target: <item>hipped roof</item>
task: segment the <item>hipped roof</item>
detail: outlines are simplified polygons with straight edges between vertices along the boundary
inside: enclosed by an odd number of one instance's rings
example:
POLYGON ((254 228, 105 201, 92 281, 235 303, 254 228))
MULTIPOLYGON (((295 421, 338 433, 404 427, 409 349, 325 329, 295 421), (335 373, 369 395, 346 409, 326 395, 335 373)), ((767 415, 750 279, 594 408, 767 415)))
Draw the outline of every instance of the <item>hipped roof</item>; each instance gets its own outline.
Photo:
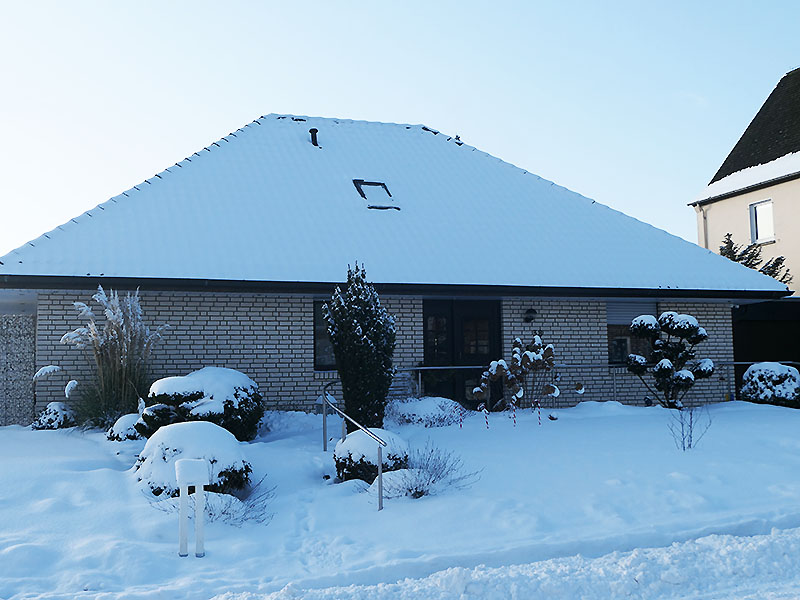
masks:
POLYGON ((0 279, 5 287, 42 278, 138 279, 162 282, 166 280, 299 284, 343 281, 348 263, 365 262, 369 278, 379 284, 578 290, 633 290, 697 292, 699 296, 743 291, 768 296, 785 293, 786 287, 774 280, 496 158, 428 127, 274 114, 260 118, 162 172, 0 258, 0 279), (318 146, 312 144, 310 129, 317 129, 318 146))

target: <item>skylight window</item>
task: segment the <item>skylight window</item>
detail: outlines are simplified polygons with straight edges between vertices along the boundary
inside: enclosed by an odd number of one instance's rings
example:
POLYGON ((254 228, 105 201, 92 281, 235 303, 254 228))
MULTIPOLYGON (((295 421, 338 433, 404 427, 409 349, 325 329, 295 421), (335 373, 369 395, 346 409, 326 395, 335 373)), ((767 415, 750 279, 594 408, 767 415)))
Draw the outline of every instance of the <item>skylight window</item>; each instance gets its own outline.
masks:
POLYGON ((360 196, 367 201, 367 208, 378 210, 400 210, 386 184, 382 182, 368 181, 361 179, 353 179, 353 183, 360 196))

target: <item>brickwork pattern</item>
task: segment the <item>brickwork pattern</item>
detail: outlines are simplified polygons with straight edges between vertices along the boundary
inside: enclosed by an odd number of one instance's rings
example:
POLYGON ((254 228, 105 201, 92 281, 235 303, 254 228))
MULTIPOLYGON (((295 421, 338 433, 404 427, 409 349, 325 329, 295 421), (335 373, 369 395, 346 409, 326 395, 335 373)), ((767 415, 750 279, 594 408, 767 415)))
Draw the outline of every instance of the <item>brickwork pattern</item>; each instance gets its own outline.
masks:
MULTIPOLYGON (((222 366, 242 371, 256 381, 269 409, 317 411, 316 400, 325 381, 335 379, 336 372, 314 372, 313 319, 313 303, 316 298, 309 295, 271 295, 240 293, 152 292, 142 291, 140 297, 145 317, 150 325, 167 323, 171 326, 153 354, 152 373, 153 379, 186 373, 207 366, 222 366)), ((83 325, 71 304, 75 301, 88 301, 89 291, 47 291, 39 295, 36 365, 58 364, 77 381, 90 381, 91 373, 86 356, 79 351, 60 343, 62 334, 83 325)), ((414 297, 388 297, 383 300, 388 311, 396 317, 397 335, 395 362, 397 367, 414 367, 422 358, 422 300, 414 297)), ((40 409, 49 401, 62 399, 66 376, 58 376, 37 383, 37 402, 40 409)), ((393 386, 392 394, 401 395, 408 393, 408 378, 400 375, 393 386)))
MULTIPOLYGON (((544 300, 533 298, 506 298, 502 305, 503 345, 506 357, 510 355, 513 339, 519 335, 527 344, 535 331, 542 331, 544 343, 554 343, 560 378, 557 384, 561 393, 557 398, 544 401, 542 405, 553 408, 571 406, 583 401, 597 401, 616 400, 627 404, 644 405, 651 394, 638 378, 628 373, 625 367, 608 366, 606 305, 604 301, 575 299, 557 300, 544 300), (524 323, 525 312, 531 308, 537 311, 532 324, 524 323), (582 395, 576 392, 575 386, 579 383, 584 386, 582 395)), ((733 368, 718 364, 733 361, 731 306, 725 303, 673 302, 658 305, 659 313, 668 310, 692 314, 709 333, 709 339, 698 347, 698 358, 710 358, 719 365, 715 374, 711 379, 698 382, 685 399, 687 403, 715 402, 733 398, 733 368)))
POLYGON ((35 317, 31 315, 22 315, 0 314, 0 426, 13 424, 28 425, 34 420, 34 398, 32 378, 35 372, 35 317))

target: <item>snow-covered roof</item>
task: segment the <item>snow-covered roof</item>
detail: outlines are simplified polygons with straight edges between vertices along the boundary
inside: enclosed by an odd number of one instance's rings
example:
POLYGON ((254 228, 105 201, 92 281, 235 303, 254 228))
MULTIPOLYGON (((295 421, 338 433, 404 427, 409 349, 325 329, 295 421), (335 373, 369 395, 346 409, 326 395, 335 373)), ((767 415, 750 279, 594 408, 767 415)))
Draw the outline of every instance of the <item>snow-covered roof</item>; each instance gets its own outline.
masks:
POLYGON ((500 160, 428 127, 270 114, 260 118, 170 168, 0 258, 0 275, 211 280, 258 282, 336 282, 345 279, 347 263, 364 261, 371 281, 390 284, 432 284, 580 288, 781 292, 787 288, 774 280, 500 160), (313 145, 310 130, 316 128, 319 146, 313 145))
POLYGON ((800 176, 800 152, 795 152, 781 157, 772 161, 747 168, 729 175, 708 185, 696 199, 694 203, 698 203, 735 192, 743 192, 755 187, 770 183, 776 183, 800 176))
POLYGON ((698 203, 734 193, 800 176, 800 68, 789 72, 778 83, 712 179, 693 204, 698 203))

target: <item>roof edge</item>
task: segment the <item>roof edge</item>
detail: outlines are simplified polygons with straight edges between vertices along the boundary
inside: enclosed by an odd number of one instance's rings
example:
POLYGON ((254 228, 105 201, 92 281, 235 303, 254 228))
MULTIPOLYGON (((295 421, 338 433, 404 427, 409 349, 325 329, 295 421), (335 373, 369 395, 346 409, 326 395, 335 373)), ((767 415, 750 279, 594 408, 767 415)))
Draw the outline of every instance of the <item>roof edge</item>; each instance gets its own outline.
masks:
POLYGON ((800 178, 800 171, 794 173, 771 179, 756 184, 752 184, 742 188, 700 200, 695 201, 687 204, 689 206, 701 206, 753 191, 757 191, 761 189, 800 178))
MULTIPOLYGON (((748 290, 716 290, 657 288, 599 288, 527 286, 468 284, 382 283, 374 283, 379 292, 391 295, 407 294, 412 295, 454 297, 495 297, 499 296, 562 297, 590 298, 595 297, 632 297, 672 299, 759 300, 779 299, 791 295, 792 291, 748 290)), ((19 289, 61 289, 94 290, 98 284, 119 289, 129 289, 142 288, 154 291, 180 291, 288 293, 315 294, 330 294, 334 287, 345 282, 296 282, 160 278, 49 276, 0 275, 0 288, 19 289)))

